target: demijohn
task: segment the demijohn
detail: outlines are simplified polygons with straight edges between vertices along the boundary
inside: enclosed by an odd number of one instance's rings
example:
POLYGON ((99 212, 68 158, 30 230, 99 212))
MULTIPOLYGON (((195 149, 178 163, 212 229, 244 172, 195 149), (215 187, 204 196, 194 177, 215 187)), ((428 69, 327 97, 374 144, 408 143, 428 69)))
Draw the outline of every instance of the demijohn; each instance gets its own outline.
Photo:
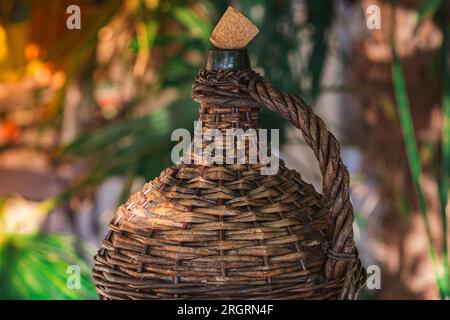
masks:
MULTIPOLYGON (((99 297, 107 299, 354 299, 365 280, 365 273, 354 244, 352 224, 354 220, 353 210, 349 195, 349 174, 341 159, 339 144, 320 118, 316 116, 300 97, 281 92, 269 82, 252 70, 245 45, 258 33, 257 28, 237 10, 229 7, 210 37, 215 47, 207 51, 204 66, 195 78, 192 97, 200 105, 199 112, 202 133, 217 129, 225 136, 228 129, 259 130, 258 115, 263 107, 279 113, 302 132, 305 141, 313 151, 319 164, 323 179, 323 195, 318 194, 311 185, 304 181, 299 173, 286 167, 283 161, 279 160, 278 170, 268 175, 263 169, 270 165, 257 155, 255 163, 237 161, 240 155, 250 160, 253 150, 248 143, 242 146, 233 139, 224 140, 223 148, 215 150, 214 159, 224 160, 211 163, 198 161, 198 152, 192 149, 178 162, 130 197, 126 203, 119 207, 100 250, 94 259, 93 275, 99 297)), ((207 143, 202 143, 198 149, 206 148, 207 143)))

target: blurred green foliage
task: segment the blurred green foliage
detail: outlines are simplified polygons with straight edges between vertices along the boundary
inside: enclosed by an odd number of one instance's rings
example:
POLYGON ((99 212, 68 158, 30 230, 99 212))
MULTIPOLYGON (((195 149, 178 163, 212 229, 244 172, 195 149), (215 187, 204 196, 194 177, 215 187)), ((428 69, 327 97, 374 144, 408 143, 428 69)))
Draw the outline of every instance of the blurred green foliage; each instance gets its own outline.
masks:
MULTIPOLYGON (((442 93, 443 123, 441 153, 442 151, 442 161, 436 161, 437 182, 439 189, 441 219, 440 224, 443 236, 442 249, 436 247, 430 225, 430 216, 425 196, 424 187, 422 181, 422 165, 418 149, 418 145, 414 130, 403 67, 397 53, 396 42, 396 32, 392 31, 391 39, 392 65, 392 73, 393 85, 396 98, 398 113, 411 175, 426 230, 429 254, 434 268, 435 279, 441 299, 450 299, 450 275, 448 251, 447 218, 446 210, 448 201, 450 174, 450 123, 449 119, 450 99, 450 80, 449 76, 450 68, 449 61, 450 57, 449 46, 449 22, 443 19, 442 1, 436 0, 426 0, 416 12, 416 29, 427 18, 438 16, 442 33, 444 37, 440 52, 442 56, 442 76, 443 80, 442 93), (436 253, 443 251, 440 259, 436 253)), ((396 25, 395 15, 392 15, 393 25, 396 25)))
POLYGON ((72 236, 51 234, 53 235, 30 234, 32 235, 7 235, 5 239, 0 241, 0 299, 96 299, 95 289, 90 276, 91 267, 87 262, 86 256, 92 256, 93 252, 92 248, 83 256, 79 250, 73 249, 79 246, 80 241, 72 236), (74 277, 74 283, 79 282, 79 288, 76 284, 71 286, 71 277, 74 277))

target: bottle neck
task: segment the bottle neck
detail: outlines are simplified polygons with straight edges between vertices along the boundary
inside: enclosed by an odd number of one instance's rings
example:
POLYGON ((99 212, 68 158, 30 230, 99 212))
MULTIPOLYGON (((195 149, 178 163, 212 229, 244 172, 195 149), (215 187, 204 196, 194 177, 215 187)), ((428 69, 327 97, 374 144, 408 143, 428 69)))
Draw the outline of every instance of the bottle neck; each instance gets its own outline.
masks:
POLYGON ((245 48, 241 49, 229 49, 209 48, 206 53, 206 57, 204 63, 204 69, 211 71, 215 71, 233 69, 233 70, 246 69, 251 69, 250 62, 247 50, 245 48))
MULTIPOLYGON (((209 105, 203 102, 200 107, 199 115, 199 119, 203 124, 203 130, 212 129, 224 130, 233 128, 246 130, 251 128, 255 129, 259 129, 258 117, 259 119, 259 109, 250 107, 230 107, 219 105, 209 105)), ((245 48, 241 49, 229 49, 209 48, 206 53, 206 57, 204 63, 204 69, 208 71, 239 70, 250 69, 250 62, 247 50, 245 48)))
POLYGON ((238 88, 233 88, 236 84, 235 73, 250 71, 250 62, 246 49, 236 49, 228 50, 213 48, 207 51, 204 67, 204 73, 200 72, 193 87, 194 91, 193 95, 197 97, 200 104, 199 115, 199 121, 194 128, 194 139, 188 158, 198 164, 220 163, 258 163, 259 145, 259 105, 246 105, 246 101, 240 98, 238 88), (226 104, 234 99, 239 101, 239 106, 231 107, 226 104), (219 98, 214 99, 214 91, 219 98), (225 96, 220 99, 221 93, 225 96))
MULTIPOLYGON (((259 140, 260 141, 258 117, 259 117, 259 108, 245 107, 235 107, 209 106, 203 103, 200 108, 199 119, 195 126, 193 143, 190 148, 191 152, 187 156, 190 162, 203 165, 220 164, 261 164, 259 140)), ((264 155, 270 154, 270 147, 266 146, 264 149, 264 155)))

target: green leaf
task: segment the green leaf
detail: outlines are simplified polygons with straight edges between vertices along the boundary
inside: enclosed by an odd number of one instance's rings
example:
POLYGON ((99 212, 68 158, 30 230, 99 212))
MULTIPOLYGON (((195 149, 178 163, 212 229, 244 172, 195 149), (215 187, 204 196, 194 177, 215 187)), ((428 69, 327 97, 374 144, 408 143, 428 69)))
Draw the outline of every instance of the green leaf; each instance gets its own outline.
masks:
MULTIPOLYGON (((392 74, 394 90, 399 118, 409 166, 410 173, 417 196, 426 231, 429 253, 434 269, 435 278, 439 289, 441 289, 440 282, 440 274, 438 270, 438 264, 435 247, 430 226, 428 209, 426 203, 423 186, 421 182, 422 176, 422 172, 420 159, 415 135, 413 125, 403 69, 396 51, 396 45, 395 28, 393 28, 391 39, 392 67, 392 74)), ((393 15, 393 24, 395 27, 395 15, 393 15)))
POLYGON ((190 33, 194 37, 200 39, 205 43, 209 43, 209 38, 212 31, 212 27, 209 21, 205 20, 201 18, 194 12, 192 8, 188 7, 175 7, 173 10, 173 14, 177 21, 185 27, 190 33))
POLYGON ((443 65, 444 67, 443 76, 442 99, 443 118, 442 139, 442 171, 439 178, 439 193, 441 212, 441 218, 443 238, 443 257, 444 275, 443 284, 447 297, 450 297, 450 272, 448 252, 447 221, 447 215, 446 211, 448 203, 448 197, 450 186, 450 69, 449 26, 444 20, 441 26, 444 36, 442 44, 443 65))
POLYGON ((422 171, 421 173, 421 165, 414 132, 410 109, 402 67, 396 54, 393 59, 392 71, 394 88, 397 104, 397 109, 401 126, 412 179, 418 196, 419 204, 421 211, 426 213, 428 212, 421 182, 422 171))
POLYGON ((308 64, 308 70, 311 77, 311 95, 313 99, 318 97, 320 84, 324 63, 325 62, 328 50, 328 39, 326 36, 331 25, 334 14, 334 9, 332 1, 324 1, 308 0, 306 1, 309 13, 308 16, 308 23, 312 29, 312 41, 313 49, 308 64))
POLYGON ((62 151, 61 156, 68 155, 82 157, 89 155, 94 160, 86 176, 77 184, 61 195, 57 199, 53 199, 52 203, 57 203, 66 198, 71 194, 78 192, 88 185, 98 185, 106 178, 113 175, 130 175, 130 169, 135 170, 134 174, 149 179, 153 178, 157 175, 166 167, 172 165, 170 157, 171 150, 174 144, 171 140, 171 133, 178 128, 186 128, 192 132, 193 122, 198 116, 198 105, 188 97, 182 96, 166 107, 155 110, 150 114, 141 118, 129 119, 123 119, 119 122, 84 133, 62 151))
POLYGON ((429 17, 433 16, 437 11, 441 5, 442 4, 442 0, 425 0, 419 8, 416 13, 416 25, 419 26, 423 21, 429 17))
POLYGON ((60 152, 61 155, 71 155, 86 156, 91 155, 101 150, 118 142, 120 138, 137 131, 145 128, 147 122, 145 118, 134 118, 126 121, 114 122, 93 130, 81 134, 71 143, 63 148, 60 152))
POLYGON ((35 234, 33 235, 7 235, 6 240, 0 245, 0 299, 96 299, 95 287, 90 276, 91 267, 82 253, 86 252, 89 257, 93 256, 94 250, 83 243, 83 251, 75 245, 80 246, 80 241, 72 236, 51 234, 41 235, 35 234), (66 282, 71 275, 68 271, 69 266, 76 266, 80 272, 80 288, 70 288, 66 282))

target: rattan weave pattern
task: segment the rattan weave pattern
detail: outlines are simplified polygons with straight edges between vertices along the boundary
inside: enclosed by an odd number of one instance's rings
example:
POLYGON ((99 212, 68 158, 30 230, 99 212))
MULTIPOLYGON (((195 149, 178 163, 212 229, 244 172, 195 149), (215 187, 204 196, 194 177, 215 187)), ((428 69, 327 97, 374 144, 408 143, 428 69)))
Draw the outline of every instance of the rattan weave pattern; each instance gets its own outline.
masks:
MULTIPOLYGON (((116 216, 109 225, 110 230, 94 260, 93 277, 97 285, 97 292, 102 299, 219 299, 354 299, 365 278, 365 273, 358 258, 351 229, 353 215, 348 195, 348 173, 340 160, 338 145, 334 138, 318 120, 304 103, 299 107, 291 101, 291 96, 283 96, 251 70, 215 72, 202 70, 194 83, 193 99, 201 103, 200 117, 205 129, 258 128, 258 111, 263 106, 279 111, 301 129, 307 142, 315 152, 324 176, 324 196, 319 195, 296 171, 287 169, 282 160, 277 175, 261 175, 262 163, 250 164, 206 165, 178 163, 162 172, 160 176, 147 184, 118 209, 116 216), (308 116, 307 121, 301 122, 302 112, 308 116), (316 129, 317 135, 307 135, 316 129)), ((224 150, 237 147, 233 144, 224 146, 224 150)), ((193 153, 188 156, 193 158, 197 156, 193 153)))

